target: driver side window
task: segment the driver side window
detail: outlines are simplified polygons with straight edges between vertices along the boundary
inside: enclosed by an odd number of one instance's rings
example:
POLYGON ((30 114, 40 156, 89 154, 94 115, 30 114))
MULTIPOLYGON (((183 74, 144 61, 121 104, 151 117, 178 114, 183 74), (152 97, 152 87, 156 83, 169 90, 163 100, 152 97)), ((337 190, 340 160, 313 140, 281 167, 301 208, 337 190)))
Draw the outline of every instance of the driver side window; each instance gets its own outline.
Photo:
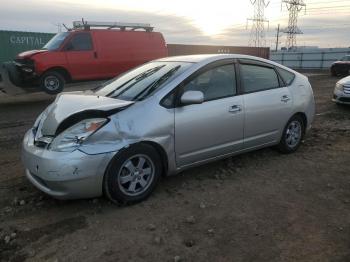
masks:
POLYGON ((65 50, 70 51, 87 51, 92 50, 92 41, 90 33, 78 33, 74 35, 67 44, 65 50))
POLYGON ((204 101, 208 101, 222 98, 236 95, 236 80, 234 64, 227 64, 210 69, 202 73, 196 77, 186 84, 185 84, 183 88, 183 92, 190 91, 201 91, 204 95, 204 101))

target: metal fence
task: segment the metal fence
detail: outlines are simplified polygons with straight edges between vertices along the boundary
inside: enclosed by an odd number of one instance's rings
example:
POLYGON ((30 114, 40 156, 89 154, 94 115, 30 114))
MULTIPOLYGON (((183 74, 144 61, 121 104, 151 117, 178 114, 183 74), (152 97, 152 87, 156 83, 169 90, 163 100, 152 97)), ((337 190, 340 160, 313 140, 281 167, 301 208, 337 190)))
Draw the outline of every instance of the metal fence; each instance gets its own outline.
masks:
POLYGON ((270 52, 270 58, 271 60, 284 65, 291 68, 300 69, 325 69, 330 67, 332 63, 338 60, 344 56, 350 54, 350 48, 341 48, 337 49, 323 49, 315 51, 288 52, 286 51, 270 52))
POLYGON ((197 45, 175 44, 167 44, 169 56, 185 55, 202 54, 241 54, 257 56, 264 58, 269 59, 270 49, 262 47, 262 48, 253 47, 237 46, 229 46, 207 45, 197 45))

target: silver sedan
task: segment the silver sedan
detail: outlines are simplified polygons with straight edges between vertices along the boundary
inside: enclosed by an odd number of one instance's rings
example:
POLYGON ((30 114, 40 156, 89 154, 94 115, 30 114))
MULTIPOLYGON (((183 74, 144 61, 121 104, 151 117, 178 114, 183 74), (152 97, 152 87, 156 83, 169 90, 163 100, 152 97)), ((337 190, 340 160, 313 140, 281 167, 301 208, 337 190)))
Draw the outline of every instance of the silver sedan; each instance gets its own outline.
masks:
POLYGON ((140 201, 148 197, 154 189, 161 175, 175 174, 185 169, 219 159, 269 146, 276 146, 283 153, 295 152, 313 121, 315 108, 312 88, 306 77, 288 68, 270 61, 255 57, 231 54, 233 55, 201 55, 164 58, 144 64, 106 83, 98 89, 82 92, 61 93, 56 99, 37 119, 34 125, 24 136, 22 157, 28 179, 39 189, 56 198, 65 199, 98 197, 104 194, 114 202, 126 204, 140 201))

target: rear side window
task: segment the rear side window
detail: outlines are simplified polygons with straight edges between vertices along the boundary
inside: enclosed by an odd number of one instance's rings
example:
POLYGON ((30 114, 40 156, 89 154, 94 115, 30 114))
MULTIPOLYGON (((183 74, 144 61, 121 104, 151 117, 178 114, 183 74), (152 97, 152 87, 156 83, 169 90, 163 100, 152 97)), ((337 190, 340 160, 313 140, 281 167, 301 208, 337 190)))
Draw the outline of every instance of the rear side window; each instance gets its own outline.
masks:
POLYGON ((188 91, 199 91, 203 92, 205 101, 208 101, 226 97, 232 96, 236 94, 236 84, 235 69, 233 64, 226 65, 220 66, 208 70, 199 75, 186 84, 183 88, 183 92, 188 91))
POLYGON ((277 67, 277 70, 285 83, 287 86, 291 85, 291 84, 293 81, 295 77, 296 76, 292 73, 284 69, 277 67))
POLYGON ((241 64, 241 77, 243 85, 244 91, 246 93, 256 92, 275 88, 279 88, 279 80, 277 74, 273 68, 255 65, 241 64))
POLYGON ((66 50, 71 51, 83 51, 92 50, 92 41, 90 33, 79 33, 74 35, 67 45, 66 50))

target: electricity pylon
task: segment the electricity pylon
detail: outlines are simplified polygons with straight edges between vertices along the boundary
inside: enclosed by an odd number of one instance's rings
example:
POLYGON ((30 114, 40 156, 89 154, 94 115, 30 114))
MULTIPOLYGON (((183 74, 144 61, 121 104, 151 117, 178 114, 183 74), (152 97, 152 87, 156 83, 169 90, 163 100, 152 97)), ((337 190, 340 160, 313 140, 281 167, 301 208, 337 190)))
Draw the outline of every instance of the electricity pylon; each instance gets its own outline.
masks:
POLYGON ((267 2, 264 0, 250 0, 251 3, 254 7, 254 17, 252 18, 248 18, 247 21, 247 28, 248 26, 248 22, 251 21, 253 22, 251 29, 249 44, 250 46, 261 47, 266 46, 265 31, 265 23, 269 23, 269 21, 265 18, 264 13, 265 9, 269 4, 270 2, 265 3, 267 2))
POLYGON ((297 24, 299 11, 300 12, 303 8, 306 8, 306 3, 305 5, 304 0, 283 0, 282 3, 285 3, 289 12, 289 16, 288 27, 283 30, 283 32, 287 34, 286 45, 287 49, 290 50, 296 47, 297 46, 296 37, 297 34, 302 34, 302 31, 298 28, 297 24))

